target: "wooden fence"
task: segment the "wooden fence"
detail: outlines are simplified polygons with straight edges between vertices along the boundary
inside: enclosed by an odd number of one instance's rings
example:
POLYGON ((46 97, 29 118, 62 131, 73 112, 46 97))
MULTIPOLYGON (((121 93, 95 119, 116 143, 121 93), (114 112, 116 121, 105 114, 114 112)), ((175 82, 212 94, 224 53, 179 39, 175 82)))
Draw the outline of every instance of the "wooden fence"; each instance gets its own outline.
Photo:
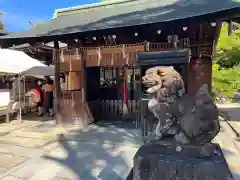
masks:
POLYGON ((152 113, 148 111, 148 100, 129 100, 128 103, 128 115, 124 117, 122 106, 123 108, 123 101, 121 100, 101 100, 103 101, 99 101, 88 103, 90 104, 90 108, 94 114, 98 117, 94 119, 107 120, 109 119, 113 121, 115 120, 124 119, 127 121, 130 120, 135 122, 136 128, 140 129, 143 137, 150 135, 154 130, 156 126, 157 122, 156 119, 152 113))
POLYGON ((101 101, 89 102, 90 106, 90 109, 94 112, 92 113, 96 115, 101 119, 120 119, 118 118, 125 119, 131 119, 135 121, 139 124, 140 120, 140 101, 136 100, 128 100, 128 104, 127 105, 128 109, 128 113, 126 117, 123 113, 123 101, 121 100, 99 100, 101 101))

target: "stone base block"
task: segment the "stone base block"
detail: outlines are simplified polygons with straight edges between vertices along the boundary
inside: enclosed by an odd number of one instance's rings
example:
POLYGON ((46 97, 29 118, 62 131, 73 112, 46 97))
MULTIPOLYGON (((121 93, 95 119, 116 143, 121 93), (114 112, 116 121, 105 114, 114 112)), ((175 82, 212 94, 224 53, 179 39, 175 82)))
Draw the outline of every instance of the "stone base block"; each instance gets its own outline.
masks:
POLYGON ((208 144, 204 146, 176 145, 168 144, 161 143, 163 144, 153 143, 155 144, 147 144, 140 147, 138 151, 134 157, 133 180, 184 180, 233 180, 233 177, 230 171, 223 154, 218 144, 208 144))

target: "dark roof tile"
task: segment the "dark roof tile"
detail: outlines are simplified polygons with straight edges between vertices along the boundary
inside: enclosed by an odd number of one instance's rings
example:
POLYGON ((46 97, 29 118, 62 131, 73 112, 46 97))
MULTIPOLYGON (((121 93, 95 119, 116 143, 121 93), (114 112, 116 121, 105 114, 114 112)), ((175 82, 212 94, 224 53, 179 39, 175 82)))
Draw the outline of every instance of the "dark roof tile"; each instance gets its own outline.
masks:
POLYGON ((90 8, 86 8, 78 9, 72 13, 65 13, 68 15, 62 15, 43 24, 38 25, 27 31, 19 33, 14 33, 10 35, 0 37, 0 39, 10 39, 34 37, 49 36, 60 35, 80 32, 84 32, 103 29, 112 28, 154 23, 164 22, 192 17, 221 11, 236 8, 240 8, 240 3, 236 1, 230 0, 127 0, 127 1, 115 3, 111 5, 104 5, 90 8))

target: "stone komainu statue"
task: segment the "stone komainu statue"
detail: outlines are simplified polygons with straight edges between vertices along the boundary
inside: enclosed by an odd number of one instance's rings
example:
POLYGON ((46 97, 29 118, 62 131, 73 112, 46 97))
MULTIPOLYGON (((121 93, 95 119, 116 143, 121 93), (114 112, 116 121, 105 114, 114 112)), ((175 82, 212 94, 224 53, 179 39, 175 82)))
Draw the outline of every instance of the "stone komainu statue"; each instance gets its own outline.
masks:
POLYGON ((190 97, 189 95, 185 94, 184 83, 179 73, 176 72, 173 67, 157 66, 159 67, 154 67, 147 70, 143 78, 143 84, 148 87, 148 93, 151 98, 148 103, 148 108, 154 115, 158 121, 155 131, 155 135, 158 140, 162 140, 166 137, 170 137, 178 143, 185 144, 196 144, 201 145, 210 142, 216 136, 220 129, 218 117, 218 111, 216 106, 213 102, 210 94, 209 94, 207 85, 204 85, 200 88, 195 97, 190 97))

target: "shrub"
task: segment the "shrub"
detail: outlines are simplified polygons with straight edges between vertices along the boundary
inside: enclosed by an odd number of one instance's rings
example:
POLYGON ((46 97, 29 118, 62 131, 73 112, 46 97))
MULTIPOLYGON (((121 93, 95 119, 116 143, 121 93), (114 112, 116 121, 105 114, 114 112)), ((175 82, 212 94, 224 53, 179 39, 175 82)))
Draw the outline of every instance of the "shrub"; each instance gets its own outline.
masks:
POLYGON ((235 93, 239 90, 240 90, 240 67, 236 67, 228 69, 227 69, 224 68, 220 69, 218 64, 214 64, 212 68, 213 75, 212 76, 212 87, 213 95, 215 95, 219 93, 223 96, 228 97, 233 97, 235 93))
POLYGON ((228 36, 228 24, 224 24, 221 29, 220 37, 218 43, 215 56, 214 57, 215 62, 216 62, 222 66, 222 67, 231 68, 240 64, 240 24, 234 23, 234 27, 238 30, 234 30, 231 36, 228 36))

